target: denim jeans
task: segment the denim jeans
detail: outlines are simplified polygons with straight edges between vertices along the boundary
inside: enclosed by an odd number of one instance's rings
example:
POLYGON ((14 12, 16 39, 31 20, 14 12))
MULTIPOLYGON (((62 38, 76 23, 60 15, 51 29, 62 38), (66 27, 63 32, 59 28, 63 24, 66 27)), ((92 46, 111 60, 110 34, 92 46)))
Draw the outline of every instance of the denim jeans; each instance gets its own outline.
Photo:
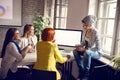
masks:
POLYGON ((101 55, 96 51, 87 50, 84 52, 82 52, 75 50, 74 49, 73 54, 74 56, 78 66, 79 70, 80 73, 84 73, 84 75, 89 75, 89 73, 91 62, 91 58, 98 59, 99 59, 101 55))

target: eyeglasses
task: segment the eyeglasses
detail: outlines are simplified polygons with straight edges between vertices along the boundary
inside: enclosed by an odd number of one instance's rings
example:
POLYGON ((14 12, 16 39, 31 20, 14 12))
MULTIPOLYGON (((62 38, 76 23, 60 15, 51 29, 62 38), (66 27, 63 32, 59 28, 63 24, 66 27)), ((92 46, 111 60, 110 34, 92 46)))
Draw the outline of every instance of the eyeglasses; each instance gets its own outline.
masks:
POLYGON ((88 26, 88 25, 83 23, 83 26, 88 26))
POLYGON ((17 32, 17 33, 14 34, 21 34, 17 32))

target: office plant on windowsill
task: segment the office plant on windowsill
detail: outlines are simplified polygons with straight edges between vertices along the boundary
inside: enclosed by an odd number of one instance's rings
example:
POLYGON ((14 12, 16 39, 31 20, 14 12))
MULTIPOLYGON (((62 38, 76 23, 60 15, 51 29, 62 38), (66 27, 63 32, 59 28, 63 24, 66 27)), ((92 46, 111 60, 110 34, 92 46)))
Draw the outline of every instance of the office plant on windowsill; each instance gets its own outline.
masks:
POLYGON ((117 57, 116 57, 112 59, 113 64, 113 68, 114 67, 116 71, 120 71, 120 56, 119 56, 117 57))
POLYGON ((36 12, 34 17, 33 24, 35 28, 35 34, 37 37, 38 42, 40 39, 40 35, 42 30, 48 26, 49 22, 49 18, 46 17, 41 15, 40 14, 36 12))

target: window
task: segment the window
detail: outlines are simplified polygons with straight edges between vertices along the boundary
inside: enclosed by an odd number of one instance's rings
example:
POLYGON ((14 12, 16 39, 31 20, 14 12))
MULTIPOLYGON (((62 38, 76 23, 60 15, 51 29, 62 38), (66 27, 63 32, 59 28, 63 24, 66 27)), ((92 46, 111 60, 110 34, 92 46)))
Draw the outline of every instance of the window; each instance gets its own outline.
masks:
MULTIPOLYGON (((117 0, 98 0, 98 18, 97 27, 99 30, 101 34, 102 49, 105 54, 109 56, 111 56, 115 54, 116 53, 118 53, 118 51, 115 51, 115 48, 119 48, 120 47, 120 45, 119 46, 119 47, 115 47, 118 46, 118 45, 116 45, 116 38, 115 36, 119 34, 116 32, 117 28, 117 25, 115 25, 117 22, 116 17, 117 19, 116 14, 117 4, 117 0)), ((119 45, 120 43, 120 41, 119 39, 119 45)))
POLYGON ((54 22, 54 27, 57 28, 66 28, 66 22, 67 16, 67 12, 68 0, 55 0, 55 11, 54 15, 55 13, 54 22))

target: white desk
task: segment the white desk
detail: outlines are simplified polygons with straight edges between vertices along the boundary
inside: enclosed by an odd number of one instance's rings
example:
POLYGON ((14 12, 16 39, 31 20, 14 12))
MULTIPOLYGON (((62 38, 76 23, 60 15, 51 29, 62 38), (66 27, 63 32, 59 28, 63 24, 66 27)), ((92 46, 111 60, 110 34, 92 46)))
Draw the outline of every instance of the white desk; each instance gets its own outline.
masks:
MULTIPOLYGON (((75 59, 74 61, 73 51, 65 50, 60 50, 60 51, 63 56, 70 55, 72 57, 68 60, 69 61, 67 62, 72 61, 72 68, 71 72, 74 77, 77 78, 78 76, 78 69, 75 59)), ((36 53, 28 53, 19 65, 23 65, 22 66, 34 64, 36 61, 37 57, 36 53)))
MULTIPOLYGON (((37 58, 37 54, 35 53, 27 53, 25 57, 19 65, 25 65, 34 64, 32 63, 36 62, 37 58)), ((68 61, 74 60, 74 57, 72 51, 70 51, 60 50, 60 51, 63 56, 70 55, 71 57, 68 61)))
POLYGON ((69 60, 67 61, 71 61, 74 60, 73 51, 61 50, 60 51, 63 57, 64 56, 70 55, 71 56, 69 60))
MULTIPOLYGON (((60 50, 60 51, 63 57, 64 56, 69 55, 72 57, 68 60, 69 61, 67 62, 72 61, 72 67, 71 72, 74 77, 77 78, 79 73, 78 70, 79 72, 78 67, 75 60, 74 59, 73 52, 68 50, 60 50)), ((19 65, 24 65, 22 66, 27 65, 34 64, 36 61, 37 57, 36 53, 28 53, 19 65)), ((99 59, 101 62, 106 61, 106 60, 102 57, 99 59)), ((109 63, 105 63, 107 64, 111 63, 110 62, 111 61, 107 61, 109 63)), ((0 58, 0 60, 1 60, 1 59, 0 58)), ((67 66, 68 66, 68 65, 67 64, 67 66)), ((67 69, 67 68, 66 67, 66 69, 67 69)))
POLYGON ((35 53, 27 53, 23 60, 21 60, 23 61, 18 64, 20 65, 24 65, 22 66, 27 65, 34 64, 36 62, 37 58, 37 54, 35 53))

